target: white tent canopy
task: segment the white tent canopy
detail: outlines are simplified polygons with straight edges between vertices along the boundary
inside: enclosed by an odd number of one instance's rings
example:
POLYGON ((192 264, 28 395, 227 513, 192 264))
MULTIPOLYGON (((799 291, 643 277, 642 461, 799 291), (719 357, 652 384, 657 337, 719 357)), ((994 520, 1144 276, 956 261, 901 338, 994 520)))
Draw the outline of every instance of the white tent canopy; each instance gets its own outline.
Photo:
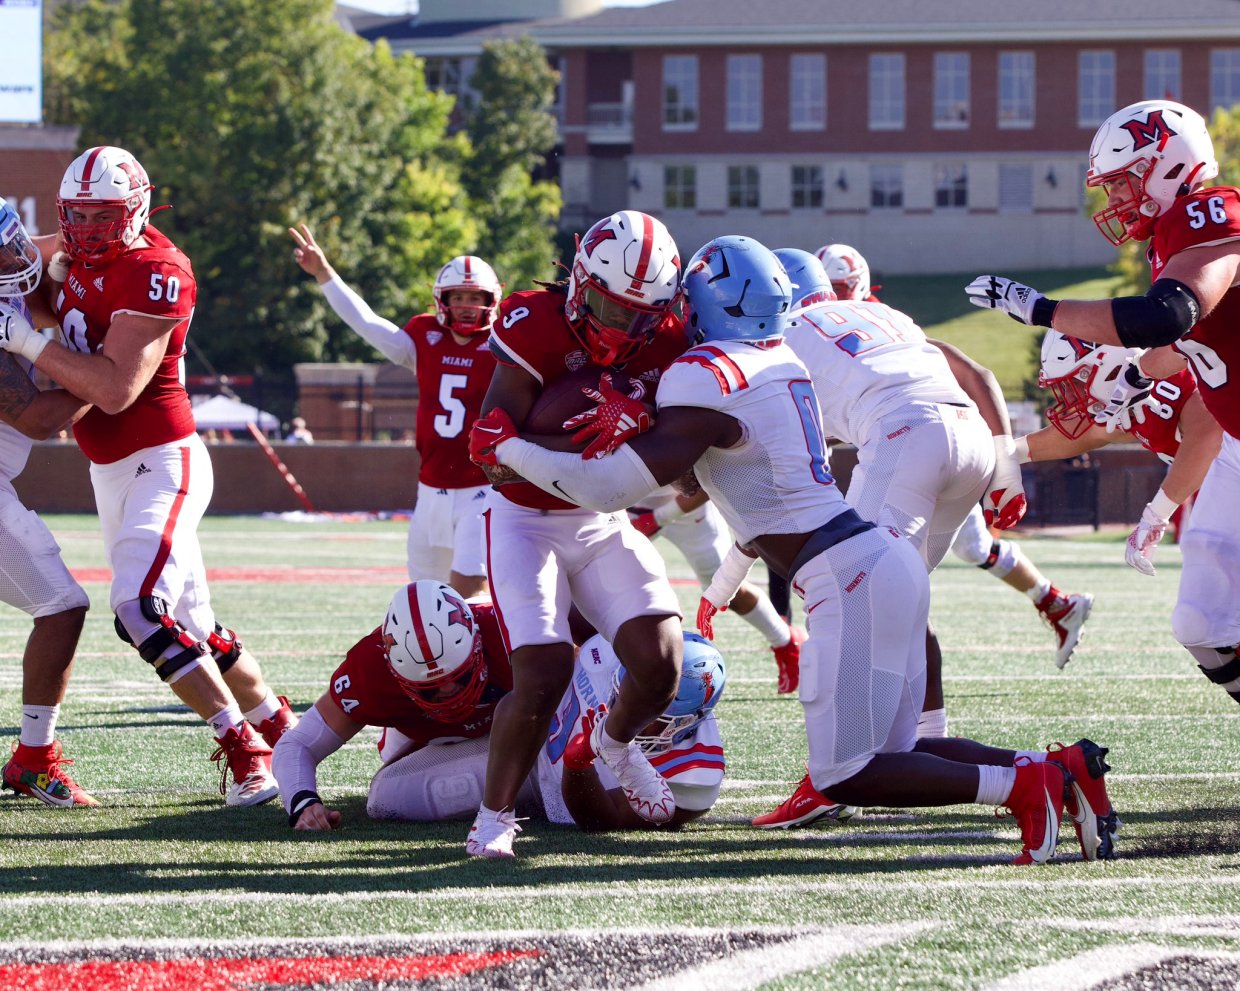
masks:
POLYGON ((276 416, 253 406, 220 394, 195 404, 192 408, 198 430, 245 430, 248 423, 256 423, 263 432, 277 430, 281 424, 276 416))

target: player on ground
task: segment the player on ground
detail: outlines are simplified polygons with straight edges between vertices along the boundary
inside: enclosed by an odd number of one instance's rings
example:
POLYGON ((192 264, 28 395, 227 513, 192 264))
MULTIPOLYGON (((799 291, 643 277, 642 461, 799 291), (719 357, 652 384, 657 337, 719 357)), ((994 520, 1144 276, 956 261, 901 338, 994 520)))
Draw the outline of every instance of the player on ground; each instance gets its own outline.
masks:
POLYGON ((213 491, 210 457, 197 432, 180 372, 197 287, 189 261, 166 236, 149 224, 151 184, 138 160, 120 148, 101 146, 84 151, 65 171, 58 198, 63 256, 53 257, 52 270, 63 284, 54 304, 66 347, 11 322, 0 347, 20 355, 92 407, 74 425, 75 438, 89 460, 107 560, 113 575, 110 600, 118 636, 135 647, 172 691, 208 723, 219 746, 212 760, 222 760, 221 787, 228 805, 252 805, 274 798, 278 790, 270 771, 270 746, 296 718, 285 700, 276 697, 264 682, 256 660, 231 631, 215 622, 196 530, 213 491))
POLYGON ((364 340, 392 362, 414 371, 418 381, 415 445, 420 457, 417 496, 408 534, 408 570, 411 579, 431 578, 448 583, 468 598, 486 593, 485 552, 481 514, 488 486, 481 470, 468 459, 468 430, 477 417, 496 364, 487 343, 499 306, 503 289, 490 265, 474 255, 457 256, 442 267, 434 283, 435 313, 415 314, 402 328, 379 316, 334 272, 308 226, 288 230, 297 246, 293 254, 301 268, 314 277, 335 313, 364 340))
MULTIPOLYGON (((691 496, 682 495, 672 486, 665 486, 644 499, 641 506, 630 508, 629 513, 635 527, 649 537, 664 536, 680 550, 704 589, 708 587, 733 541, 726 525, 703 491, 691 496)), ((799 651, 805 635, 803 630, 791 626, 775 609, 768 597, 750 582, 744 582, 728 608, 761 633, 771 647, 778 671, 777 690, 779 694, 789 694, 796 691, 799 675, 799 651)))
MULTIPOLYGON (((23 471, 31 449, 31 439, 47 439, 84 410, 84 403, 59 389, 40 393, 31 379, 29 363, 15 355, 0 353, 0 555, 0 599, 32 616, 33 628, 22 655, 22 713, 18 739, 0 774, 4 787, 57 807, 94 806, 100 804, 74 781, 65 767, 73 761, 63 757, 56 730, 89 600, 61 559, 57 542, 40 518, 21 504, 12 482, 23 471)), ((13 208, 0 199, 0 326, 18 322, 24 331, 33 332, 33 319, 24 297, 36 290, 44 267, 40 250, 27 234, 13 208)))
POLYGON ((1119 376, 1142 353, 1138 350, 1081 342, 1052 329, 1047 331, 1043 341, 1039 385, 1052 391, 1057 400, 1046 412, 1051 425, 1016 441, 1019 458, 1032 461, 1067 459, 1114 442, 1136 441, 1169 465, 1165 479, 1130 536, 1125 549, 1125 562, 1148 577, 1154 574, 1153 555, 1168 518, 1198 490, 1220 450, 1224 432, 1207 409, 1191 372, 1186 368, 1170 378, 1154 382, 1149 397, 1132 407, 1113 432, 1093 419, 1107 407, 1119 376))
MULTIPOLYGON (((515 801, 545 739, 557 704, 571 680, 574 655, 568 620, 570 601, 617 652, 628 673, 618 700, 595 726, 591 741, 618 780, 635 812, 653 822, 667 821, 674 813, 674 797, 633 738, 668 706, 676 691, 683 645, 679 606, 660 555, 621 515, 603 514, 522 481, 501 485, 488 499, 485 520, 491 589, 512 658, 515 686, 497 712, 492 732, 484 800, 465 848, 470 855, 507 856, 516 831, 515 801)), ((596 222, 580 241, 566 286, 509 295, 490 339, 498 364, 482 408, 523 423, 541 391, 561 377, 589 363, 619 370, 653 388, 661 373, 687 346, 683 325, 671 312, 679 292, 680 262, 674 242, 661 221, 627 209, 596 222)), ((619 396, 592 425, 601 442, 634 430, 650 413, 640 401, 619 396)), ((493 444, 493 437, 478 422, 471 433, 471 456, 493 444)))
MULTIPOLYGON (((1172 615, 1172 631, 1207 677, 1240 703, 1240 525, 1235 508, 1240 499, 1240 271, 1240 189, 1206 185, 1219 174, 1212 139, 1200 114, 1169 100, 1147 100, 1118 110, 1100 126, 1091 144, 1087 186, 1105 189, 1108 204, 1092 219, 1113 244, 1149 240, 1152 286, 1146 294, 1099 301, 1055 300, 1010 279, 988 275, 974 280, 966 289, 973 304, 1001 310, 1022 323, 1053 328, 1073 338, 1108 345, 1151 349, 1129 364, 1118 381, 1103 419, 1124 414, 1125 407, 1147 398, 1155 380, 1169 378, 1190 365, 1206 407, 1225 431, 1220 452, 1210 467, 1181 540, 1183 564, 1177 602, 1172 615)), ((1168 504, 1149 504, 1134 538, 1143 557, 1166 530, 1168 504)))
POLYGON ((685 286, 688 323, 700 341, 665 372, 657 394, 658 420, 648 432, 632 437, 603 462, 555 452, 521 440, 502 409, 478 422, 475 429, 493 432, 492 457, 530 481, 607 512, 633 504, 652 489, 692 469, 739 539, 699 609, 699 626, 709 630, 715 601, 728 601, 757 554, 786 577, 805 600, 809 637, 803 646, 800 697, 806 717, 810 773, 815 788, 851 805, 931 806, 972 802, 1007 806, 1020 821, 1023 846, 1016 863, 1043 863, 1053 855, 1066 796, 1086 859, 1109 855, 1115 825, 1103 778, 1102 749, 1086 741, 1046 753, 1001 750, 963 739, 918 739, 916 733, 926 676, 924 647, 930 584, 921 554, 898 531, 866 522, 845 503, 827 469, 818 403, 808 371, 782 339, 792 299, 786 272, 771 252, 747 237, 727 236, 704 245, 686 267, 685 286))
MULTIPOLYGON (((1093 595, 1062 592, 1033 565, 1014 541, 992 537, 980 506, 974 506, 951 545, 952 552, 959 558, 987 570, 1029 598, 1056 638, 1055 664, 1061 669, 1067 664, 1079 642, 1083 626, 1092 608, 1093 595)), ((842 301, 880 302, 871 283, 870 267, 864 256, 852 246, 837 243, 825 245, 817 251, 838 298, 842 301)))
MULTIPOLYGON (((386 727, 379 749, 385 765, 371 781, 367 811, 374 818, 425 822, 465 817, 477 812, 485 779, 488 735, 497 700, 511 689, 512 673, 493 607, 483 600, 466 603, 452 588, 425 579, 397 592, 382 625, 352 647, 319 701, 276 746, 272 763, 293 828, 304 830, 325 830, 339 825, 341 813, 322 804, 317 785, 317 766, 368 724, 386 727)), ((587 740, 599 713, 613 697, 624 672, 607 642, 595 635, 581 647, 571 685, 562 698, 533 774, 524 782, 519 801, 542 810, 549 821, 591 828, 657 828, 634 813, 608 770, 598 768, 587 740)), ((685 633, 685 664, 676 698, 639 742, 668 783, 676 799, 673 827, 705 813, 716 800, 725 767, 722 746, 712 712, 724 688, 723 658, 697 634, 685 633)))

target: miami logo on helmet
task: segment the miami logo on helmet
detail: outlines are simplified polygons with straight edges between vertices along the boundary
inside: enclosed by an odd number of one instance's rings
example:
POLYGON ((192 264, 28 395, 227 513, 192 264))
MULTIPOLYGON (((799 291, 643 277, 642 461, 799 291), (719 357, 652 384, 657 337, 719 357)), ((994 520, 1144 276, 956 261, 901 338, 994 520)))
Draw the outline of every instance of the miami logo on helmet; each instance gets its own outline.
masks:
POLYGON ((472 613, 465 603, 456 596, 449 594, 445 591, 443 595, 444 600, 451 604, 453 608, 448 615, 447 620, 449 625, 461 624, 469 631, 473 633, 473 618, 472 613))
POLYGON ((1150 112, 1144 120, 1138 117, 1128 121, 1121 125, 1131 136, 1134 150, 1139 150, 1152 144, 1165 142, 1169 137, 1179 134, 1165 121, 1162 109, 1157 109, 1150 112))
POLYGON ((616 233, 611 227, 595 225, 587 234, 581 245, 581 250, 590 258, 594 250, 604 241, 617 239, 616 233))
POLYGON ((1067 335, 1063 335, 1063 340, 1072 347, 1076 359, 1080 360, 1097 349, 1098 345, 1067 335))

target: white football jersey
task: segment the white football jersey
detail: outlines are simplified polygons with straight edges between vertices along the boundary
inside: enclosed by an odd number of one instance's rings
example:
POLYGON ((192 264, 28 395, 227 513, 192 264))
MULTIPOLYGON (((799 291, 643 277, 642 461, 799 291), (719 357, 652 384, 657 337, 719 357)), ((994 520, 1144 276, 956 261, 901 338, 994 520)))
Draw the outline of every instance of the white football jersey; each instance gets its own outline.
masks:
MULTIPOLYGON (((0 423, 0 477, 10 481, 20 475, 26 465, 33 443, 30 439, 5 423, 0 423)), ((0 297, 0 324, 6 324, 10 321, 21 322, 30 328, 33 324, 29 309, 22 297, 0 297)), ((21 368, 32 376, 31 365, 22 357, 14 355, 14 359, 21 368)))
POLYGON ((923 330, 906 315, 879 302, 841 301, 816 303, 791 314, 786 341, 809 370, 816 388, 826 436, 861 446, 879 419, 911 401, 968 404, 970 399, 957 383, 941 350, 928 342, 923 330))
MULTIPOLYGON (((580 732, 584 711, 610 701, 614 673, 621 667, 619 659, 608 642, 600 636, 594 636, 582 646, 575 662, 572 681, 557 709, 546 744, 540 752, 535 771, 548 821, 559 824, 570 824, 574 821, 563 801, 561 787, 563 769, 562 756, 570 740, 580 732)), ((722 739, 712 711, 686 738, 664 753, 650 757, 651 763, 667 781, 679 808, 698 811, 709 809, 716 801, 724 775, 725 764, 722 739)), ((604 788, 610 790, 620 787, 614 775, 600 760, 594 765, 604 788)))
POLYGON ((730 449, 711 447, 696 463, 694 473, 742 544, 764 534, 810 533, 848 509, 829 471, 818 405, 809 371, 785 343, 721 341, 698 345, 681 356, 664 372, 656 396, 658 407, 687 406, 720 410, 738 420, 743 430, 742 440, 730 449))

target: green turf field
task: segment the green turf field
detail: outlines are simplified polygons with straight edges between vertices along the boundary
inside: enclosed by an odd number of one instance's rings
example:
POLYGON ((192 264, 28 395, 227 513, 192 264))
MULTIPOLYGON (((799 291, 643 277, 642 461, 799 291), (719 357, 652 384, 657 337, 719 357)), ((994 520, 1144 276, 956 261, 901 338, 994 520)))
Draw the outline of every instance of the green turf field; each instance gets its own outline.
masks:
MULTIPOLYGON (((951 559, 935 574, 933 615, 941 633, 952 732, 1019 749, 1088 736, 1111 749, 1110 791, 1124 823, 1114 863, 1082 863, 1070 827, 1055 862, 1043 868, 1007 866, 1020 844, 1015 823, 976 805, 931 811, 873 810, 853 822, 772 833, 751 829, 747 820, 782 800, 802 774, 803 730, 798 703, 775 695, 773 662, 751 629, 725 613, 716 628, 730 675, 719 713, 729 773, 714 813, 680 834, 591 835, 530 821, 513 862, 470 861, 462 852, 467 823, 415 827, 369 822, 363 807, 377 734, 365 732, 320 768, 321 792, 344 812, 346 827, 331 835, 294 834, 277 803, 253 809, 226 809, 218 793, 208 732, 113 634, 105 584, 88 583, 93 602, 60 732, 77 778, 105 804, 100 810, 54 810, 6 792, 0 806, 0 987, 345 988, 481 987, 938 988, 1122 988, 1144 966, 1142 987, 1174 987, 1186 971, 1204 988, 1233 987, 1240 970, 1240 708, 1198 674, 1168 633, 1178 573, 1177 549, 1160 548, 1157 579, 1145 579, 1124 566, 1119 533, 1109 540, 1024 537, 1023 548, 1058 585, 1098 596, 1083 644, 1064 673, 1053 667, 1051 638, 1027 600, 994 578, 951 559), (555 966, 475 971, 470 983, 423 984, 407 978, 359 978, 353 956, 475 949, 493 942, 555 966), (195 953, 228 957, 187 976, 110 977, 81 969, 83 958, 179 960, 195 953), (348 957, 343 974, 320 962, 289 977, 255 979, 233 955, 304 956, 348 957), (46 971, 49 959, 78 970, 46 971)), ((302 709, 318 697, 343 650, 374 625, 403 574, 405 527, 399 522, 295 523, 247 518, 210 518, 201 529, 208 566, 248 580, 213 582, 216 612, 260 657, 271 684, 302 709)), ((0 613, 5 735, 15 739, 26 616, 8 608, 0 613)), ((91 517, 50 517, 72 568, 101 568, 101 543, 91 517)), ((697 589, 679 584, 685 613, 696 610, 697 589)), ((683 561, 672 556, 673 577, 691 576, 683 561)))

